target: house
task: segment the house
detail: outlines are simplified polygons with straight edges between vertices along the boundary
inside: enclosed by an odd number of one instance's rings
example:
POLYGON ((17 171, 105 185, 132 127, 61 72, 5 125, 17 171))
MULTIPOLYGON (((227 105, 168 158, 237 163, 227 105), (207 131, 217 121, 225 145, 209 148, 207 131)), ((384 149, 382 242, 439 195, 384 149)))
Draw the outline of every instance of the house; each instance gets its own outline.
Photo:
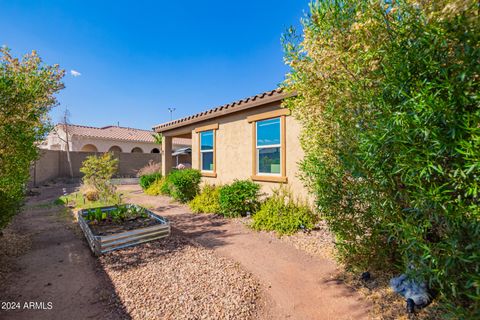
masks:
MULTIPOLYGON (((66 136, 68 132, 69 151, 100 152, 142 153, 160 153, 161 148, 160 144, 156 143, 152 131, 117 126, 95 127, 69 124, 65 126, 64 124, 57 124, 52 131, 42 143, 38 146, 43 149, 54 150, 67 150, 66 136)), ((177 138, 173 140, 173 150, 191 146, 191 139, 177 138)))
MULTIPOLYGON (((201 170, 203 182, 214 184, 224 184, 229 183, 236 179, 250 179, 261 184, 264 192, 269 193, 281 184, 289 186, 296 196, 307 199, 308 195, 298 175, 298 163, 303 159, 303 151, 300 145, 299 136, 301 129, 300 123, 290 115, 290 110, 281 107, 281 103, 288 95, 280 89, 276 89, 228 104, 184 118, 157 125, 152 129, 165 137, 162 146, 164 154, 170 154, 174 140, 180 138, 191 139, 192 167, 201 170)), ((162 156, 162 174, 168 173, 174 165, 171 158, 162 156)))

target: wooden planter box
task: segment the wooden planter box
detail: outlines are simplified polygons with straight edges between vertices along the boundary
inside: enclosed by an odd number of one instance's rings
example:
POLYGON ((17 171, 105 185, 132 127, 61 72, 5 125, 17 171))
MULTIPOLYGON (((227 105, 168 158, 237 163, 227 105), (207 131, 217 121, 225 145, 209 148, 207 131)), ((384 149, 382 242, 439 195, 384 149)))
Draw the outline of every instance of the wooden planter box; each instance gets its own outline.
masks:
MULTIPOLYGON (((107 252, 124 248, 146 242, 166 237, 170 235, 170 224, 166 218, 159 216, 148 210, 145 210, 149 217, 159 222, 156 225, 143 228, 139 228, 134 230, 126 231, 104 236, 95 235, 89 225, 85 217, 87 213, 90 209, 82 209, 77 212, 78 222, 85 235, 91 249, 95 255, 100 255, 107 252)), ((100 208, 103 212, 107 212, 116 208, 114 206, 100 208)), ((130 204, 126 206, 135 206, 140 209, 140 207, 136 205, 130 204)))

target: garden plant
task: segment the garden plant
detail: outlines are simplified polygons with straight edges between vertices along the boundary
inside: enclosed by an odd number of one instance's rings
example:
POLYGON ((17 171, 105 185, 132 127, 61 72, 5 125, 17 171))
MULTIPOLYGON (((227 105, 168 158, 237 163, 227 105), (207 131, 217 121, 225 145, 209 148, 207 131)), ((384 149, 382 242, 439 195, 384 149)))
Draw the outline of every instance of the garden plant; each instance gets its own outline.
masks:
MULTIPOLYGON (((91 198, 96 197, 93 195, 97 190, 99 197, 105 200, 113 198, 116 196, 116 187, 111 183, 111 179, 118 169, 118 159, 114 158, 113 153, 105 153, 99 156, 93 155, 86 158, 81 167, 80 170, 84 175, 82 179, 84 186, 90 190, 91 198)), ((88 193, 86 195, 88 198, 88 193)))
POLYGON ((35 51, 26 55, 21 59, 14 58, 8 49, 3 46, 0 50, 0 209, 0 229, 4 227, 19 209, 24 197, 27 183, 30 178, 30 167, 32 163, 40 155, 36 144, 43 139, 52 127, 48 120, 48 112, 58 104, 55 96, 63 87, 62 79, 64 75, 64 71, 60 69, 58 65, 45 65, 35 51))
POLYGON ((188 204, 193 213, 219 213, 220 211, 219 196, 221 187, 216 186, 207 184, 205 184, 202 188, 200 193, 192 200, 188 204))
POLYGON ((285 187, 281 187, 273 191, 273 195, 266 199, 261 205, 260 209, 253 215, 251 227, 256 230, 274 231, 280 235, 287 235, 292 234, 299 230, 310 230, 314 228, 316 220, 318 219, 317 215, 313 213, 308 204, 294 198, 290 190, 285 187))
POLYGON ((258 209, 260 204, 259 200, 260 192, 260 185, 248 180, 235 180, 232 184, 226 185, 221 188, 219 192, 219 205, 221 214, 227 217, 236 217, 245 216, 248 214, 254 214, 258 209))
POLYGON ((305 183, 316 196, 316 205, 336 237, 339 256, 352 269, 378 268, 403 272, 407 270, 410 277, 426 281, 429 287, 438 291, 441 303, 437 305, 446 317, 467 319, 480 318, 480 187, 480 110, 479 106, 480 52, 479 38, 480 30, 478 1, 469 0, 411 1, 328 0, 311 2, 309 15, 303 20, 303 34, 300 38, 293 29, 284 37, 285 59, 291 70, 284 83, 286 90, 297 95, 287 100, 286 105, 303 125, 301 143, 306 155, 300 169, 305 183))

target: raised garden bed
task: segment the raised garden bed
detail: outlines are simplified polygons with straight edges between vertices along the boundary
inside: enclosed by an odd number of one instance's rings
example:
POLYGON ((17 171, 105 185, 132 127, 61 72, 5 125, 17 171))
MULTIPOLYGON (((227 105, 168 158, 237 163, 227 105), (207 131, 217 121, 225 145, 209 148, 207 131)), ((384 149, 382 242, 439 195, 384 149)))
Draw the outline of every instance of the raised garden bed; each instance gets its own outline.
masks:
POLYGON ((111 251, 120 249, 142 243, 165 237, 170 236, 170 225, 167 219, 163 218, 144 208, 134 204, 127 204, 125 205, 113 206, 90 209, 82 209, 77 212, 78 222, 86 237, 90 247, 94 254, 99 255, 111 251))

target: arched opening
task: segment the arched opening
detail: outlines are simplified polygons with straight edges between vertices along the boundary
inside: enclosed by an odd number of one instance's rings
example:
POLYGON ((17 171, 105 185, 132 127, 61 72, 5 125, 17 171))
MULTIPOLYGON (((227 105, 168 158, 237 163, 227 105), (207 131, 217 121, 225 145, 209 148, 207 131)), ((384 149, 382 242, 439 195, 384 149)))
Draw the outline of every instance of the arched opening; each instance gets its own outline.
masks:
POLYGON ((151 151, 151 153, 160 153, 160 150, 157 148, 153 148, 151 151))
POLYGON ((83 146, 80 151, 87 152, 98 152, 98 150, 96 146, 92 144, 87 144, 83 146))
POLYGON ((121 153, 122 151, 122 149, 118 146, 113 146, 107 151, 115 153, 121 153))
POLYGON ((136 147, 132 149, 131 152, 132 153, 143 153, 143 151, 140 147, 136 147))

